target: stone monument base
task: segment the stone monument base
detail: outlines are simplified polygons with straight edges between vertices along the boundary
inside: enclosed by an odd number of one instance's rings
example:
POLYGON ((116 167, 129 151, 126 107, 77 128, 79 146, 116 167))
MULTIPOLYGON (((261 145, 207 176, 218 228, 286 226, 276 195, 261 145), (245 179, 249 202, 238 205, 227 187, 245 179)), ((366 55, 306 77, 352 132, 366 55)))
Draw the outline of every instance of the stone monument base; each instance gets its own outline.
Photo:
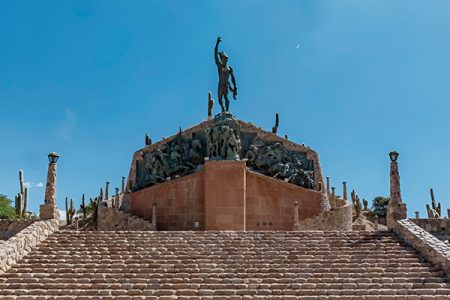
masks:
POLYGON ((58 221, 60 217, 58 209, 57 210, 56 205, 52 204, 42 204, 44 205, 40 205, 40 212, 39 216, 41 220, 58 219, 58 221))

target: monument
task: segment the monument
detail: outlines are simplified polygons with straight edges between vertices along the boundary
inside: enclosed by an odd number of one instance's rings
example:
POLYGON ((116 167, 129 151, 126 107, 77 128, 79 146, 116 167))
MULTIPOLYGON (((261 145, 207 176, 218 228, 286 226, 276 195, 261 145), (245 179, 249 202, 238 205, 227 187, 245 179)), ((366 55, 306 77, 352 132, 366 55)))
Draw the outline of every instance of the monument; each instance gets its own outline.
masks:
POLYGON ((298 218, 303 219, 315 216, 330 208, 323 180, 318 154, 310 148, 293 142, 278 136, 276 132, 263 130, 250 123, 239 120, 229 112, 229 103, 228 94, 230 90, 235 100, 237 95, 236 82, 232 68, 228 64, 228 56, 217 49, 221 40, 219 36, 214 50, 215 62, 218 68, 218 99, 221 109, 220 113, 212 117, 212 95, 208 96, 208 119, 197 125, 176 134, 157 143, 146 143, 145 147, 135 152, 133 156, 125 192, 130 200, 130 211, 135 215, 151 220, 153 212, 153 204, 155 204, 159 230, 219 229, 234 230, 292 230, 294 222, 293 215, 294 203, 298 202, 300 209, 298 218))

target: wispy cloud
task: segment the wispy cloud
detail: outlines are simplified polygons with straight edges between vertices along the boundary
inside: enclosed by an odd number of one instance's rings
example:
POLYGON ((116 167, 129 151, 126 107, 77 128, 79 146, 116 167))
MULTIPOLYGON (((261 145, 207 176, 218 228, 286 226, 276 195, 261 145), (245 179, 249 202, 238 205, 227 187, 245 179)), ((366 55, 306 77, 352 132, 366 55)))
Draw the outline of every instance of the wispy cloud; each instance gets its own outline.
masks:
POLYGON ((36 187, 43 187, 44 186, 43 182, 38 182, 36 185, 36 187))
POLYGON ((30 189, 32 186, 33 185, 32 182, 27 181, 25 182, 24 183, 24 187, 30 189))
POLYGON ((299 45, 298 43, 295 48, 297 50, 301 47, 300 43, 299 45))
POLYGON ((64 210, 58 210, 60 215, 60 218, 59 219, 63 221, 67 220, 66 219, 66 211, 64 210))
POLYGON ((65 119, 59 124, 58 129, 58 134, 64 141, 68 142, 72 142, 72 136, 75 129, 76 123, 76 113, 69 109, 66 109, 65 114, 65 119))

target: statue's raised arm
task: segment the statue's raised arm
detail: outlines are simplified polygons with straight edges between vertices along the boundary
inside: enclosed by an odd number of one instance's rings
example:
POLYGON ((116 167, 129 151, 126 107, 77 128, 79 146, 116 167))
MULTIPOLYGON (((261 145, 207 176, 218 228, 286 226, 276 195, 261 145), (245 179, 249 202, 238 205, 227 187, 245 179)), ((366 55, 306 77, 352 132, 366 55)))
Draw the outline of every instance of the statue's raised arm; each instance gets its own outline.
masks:
POLYGON ((219 55, 218 50, 219 44, 221 41, 221 37, 218 37, 217 40, 214 52, 214 56, 216 65, 219 66, 220 64, 219 55))

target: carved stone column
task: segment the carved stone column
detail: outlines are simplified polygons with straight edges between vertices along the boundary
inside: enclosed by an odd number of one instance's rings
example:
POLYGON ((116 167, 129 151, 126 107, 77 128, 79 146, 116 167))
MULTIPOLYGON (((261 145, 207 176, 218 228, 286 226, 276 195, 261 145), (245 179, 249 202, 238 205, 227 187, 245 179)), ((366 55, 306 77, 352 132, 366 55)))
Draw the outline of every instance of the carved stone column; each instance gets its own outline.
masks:
POLYGON ((47 179, 45 194, 44 203, 43 205, 40 205, 40 219, 59 219, 59 211, 57 210, 56 203, 56 163, 59 157, 59 155, 53 152, 48 155, 49 161, 47 179))
POLYGON ((122 177, 121 192, 122 193, 124 193, 125 189, 125 177, 122 177))
POLYGON ((327 175, 326 180, 326 192, 328 197, 330 197, 331 194, 330 189, 330 179, 327 175))
POLYGON ((402 202, 401 192, 400 187, 400 179, 397 160, 399 154, 394 151, 389 154, 391 159, 390 168, 390 200, 387 206, 387 224, 389 228, 392 228, 398 220, 405 219, 407 216, 407 211, 406 204, 402 202))

